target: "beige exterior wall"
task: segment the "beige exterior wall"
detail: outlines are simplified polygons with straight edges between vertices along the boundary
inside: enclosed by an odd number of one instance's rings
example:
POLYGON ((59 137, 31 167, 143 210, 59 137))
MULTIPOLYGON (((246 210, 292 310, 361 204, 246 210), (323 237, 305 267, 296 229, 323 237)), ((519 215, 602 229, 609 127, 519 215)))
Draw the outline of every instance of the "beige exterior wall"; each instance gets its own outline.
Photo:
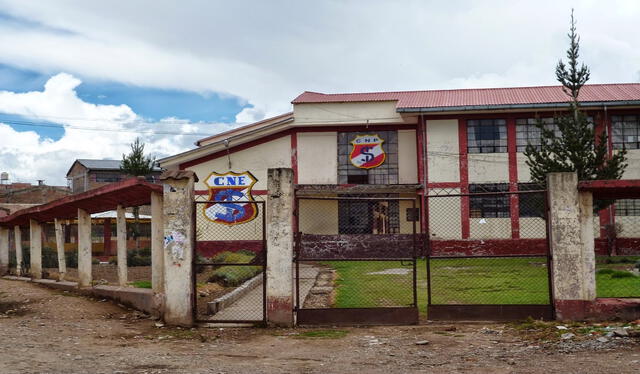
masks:
MULTIPOLYGON (((400 234, 413 234, 413 222, 407 220, 407 209, 411 208, 414 206, 411 201, 400 201, 399 206, 400 228, 400 234)), ((420 233, 420 222, 416 220, 416 228, 415 226, 416 233, 420 233)), ((415 207, 418 208, 420 207, 419 200, 416 200, 415 207)))
POLYGON ((459 171, 459 161, 458 122, 457 118, 448 120, 430 120, 426 121, 427 135, 427 152, 428 174, 429 182, 459 182, 460 178, 459 171))
POLYGON ((338 163, 337 154, 337 132, 311 132, 307 133, 297 133, 297 140, 298 174, 298 183, 303 184, 337 184, 338 179, 337 174, 338 163))
POLYGON ((546 221, 541 218, 527 217, 521 217, 519 221, 520 227, 520 238, 546 238, 546 221))
POLYGON ((622 178, 623 179, 640 179, 640 150, 629 150, 627 154, 628 161, 627 162, 629 166, 626 169, 622 178))
POLYGON ((207 161, 187 168, 187 170, 193 170, 197 175, 199 180, 196 184, 196 190, 206 190, 207 188, 204 182, 211 172, 216 172, 223 173, 229 171, 241 172, 249 170, 258 180, 253 189, 266 190, 267 174, 267 168, 286 167, 291 167, 291 153, 290 136, 285 136, 269 142, 257 145, 248 149, 236 152, 230 154, 231 164, 230 170, 227 155, 216 159, 207 161))
MULTIPOLYGON (((428 199, 429 229, 429 237, 433 239, 459 239, 462 237, 461 230, 461 197, 435 197, 428 199)), ((442 193, 456 194, 460 193, 460 189, 452 189, 442 193)), ((428 191, 430 195, 436 195, 442 190, 436 189, 432 189, 428 191)))
POLYGON ((517 177, 519 182, 525 183, 530 181, 531 177, 528 164, 527 166, 526 163, 526 158, 523 153, 517 153, 517 177))
POLYGON ((381 123, 404 123, 404 120, 396 110, 396 101, 388 101, 386 102, 337 103, 326 103, 298 104, 294 105, 294 111, 295 123, 300 126, 336 124, 342 124, 381 123))
POLYGON ((470 218, 470 239, 506 239, 511 238, 511 218, 470 218))
POLYGON ((640 216, 616 216, 615 219, 617 231, 617 236, 623 238, 636 238, 640 237, 640 216))
POLYGON ((329 235, 338 233, 338 200, 299 200, 299 229, 301 233, 316 234, 325 234, 329 235))
POLYGON ((468 169, 469 183, 504 183, 509 181, 508 160, 508 153, 487 153, 483 154, 468 154, 468 169))
POLYGON ((398 130, 398 161, 399 183, 402 184, 409 184, 418 183, 417 156, 417 147, 416 130, 398 130))

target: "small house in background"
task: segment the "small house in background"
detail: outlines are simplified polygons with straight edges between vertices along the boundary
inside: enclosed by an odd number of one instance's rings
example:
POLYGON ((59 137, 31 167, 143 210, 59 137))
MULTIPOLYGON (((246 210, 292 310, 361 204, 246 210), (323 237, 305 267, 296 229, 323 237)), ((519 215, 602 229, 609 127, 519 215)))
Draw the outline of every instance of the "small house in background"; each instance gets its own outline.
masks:
POLYGON ((33 185, 29 183, 8 183, 8 173, 2 173, 4 178, 0 184, 0 217, 7 216, 16 211, 26 208, 47 203, 53 200, 67 196, 71 194, 70 189, 64 186, 50 186, 45 184, 43 180, 39 180, 37 185, 33 185))
MULTIPOLYGON (((76 159, 68 171, 66 176, 69 186, 74 194, 79 193, 103 186, 107 184, 120 181, 129 177, 120 171, 121 160, 76 159)), ((147 181, 156 183, 162 170, 159 166, 155 166, 152 173, 146 177, 147 181)))

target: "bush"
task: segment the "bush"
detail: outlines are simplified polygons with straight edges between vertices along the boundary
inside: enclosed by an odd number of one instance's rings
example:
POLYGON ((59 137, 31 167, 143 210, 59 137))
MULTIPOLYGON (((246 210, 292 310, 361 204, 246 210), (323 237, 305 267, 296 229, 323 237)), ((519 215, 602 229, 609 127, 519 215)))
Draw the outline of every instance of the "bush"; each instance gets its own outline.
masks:
POLYGON ((627 271, 615 271, 611 274, 611 278, 613 279, 626 278, 634 277, 636 276, 632 273, 627 271))
POLYGON ((607 268, 603 268, 605 269, 600 269, 596 272, 599 274, 611 274, 615 271, 613 269, 607 268))
POLYGON ((72 250, 70 251, 65 251, 65 258, 66 266, 69 268, 77 268, 78 266, 78 255, 77 250, 72 250))
POLYGON ((127 254, 127 267, 146 266, 151 266, 151 252, 149 248, 144 248, 144 249, 128 251, 127 254))

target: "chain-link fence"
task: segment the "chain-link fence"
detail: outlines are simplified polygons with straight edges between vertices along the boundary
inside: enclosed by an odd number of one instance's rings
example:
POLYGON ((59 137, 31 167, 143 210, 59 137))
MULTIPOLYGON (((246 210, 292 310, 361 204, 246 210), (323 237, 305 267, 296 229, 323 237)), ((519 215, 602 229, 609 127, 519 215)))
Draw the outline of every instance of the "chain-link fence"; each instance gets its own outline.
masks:
POLYGON ((266 279, 265 210, 265 202, 260 200, 226 201, 213 201, 201 200, 195 202, 195 231, 194 284, 196 320, 203 322, 265 322, 266 311, 265 296, 266 279))
POLYGON ((596 284, 598 297, 640 297, 640 199, 620 199, 605 201, 599 200, 593 201, 597 211, 594 215, 594 229, 596 257, 596 284))
MULTIPOLYGON (((419 232, 419 211, 416 199, 412 197, 367 196, 305 197, 296 199, 298 232, 295 246, 296 304, 299 311, 318 309, 348 310, 353 309, 363 310, 373 308, 415 308, 417 317, 417 258, 422 252, 422 241, 419 232)), ((341 315, 335 314, 335 321, 340 321, 341 315)), ((362 318, 364 323, 367 311, 363 311, 362 318)), ((299 313, 299 318, 306 315, 299 313)), ((396 317, 389 317, 390 322, 396 317)))
POLYGON ((507 184, 469 185, 469 193, 463 193, 458 189, 432 190, 427 198, 429 235, 426 282, 428 297, 428 317, 457 318, 500 318, 491 313, 503 313, 503 318, 515 318, 529 312, 532 316, 551 316, 550 271, 550 258, 547 238, 546 193, 537 186, 519 185, 519 191, 509 191, 507 184), (467 311, 456 306, 468 305, 467 311))

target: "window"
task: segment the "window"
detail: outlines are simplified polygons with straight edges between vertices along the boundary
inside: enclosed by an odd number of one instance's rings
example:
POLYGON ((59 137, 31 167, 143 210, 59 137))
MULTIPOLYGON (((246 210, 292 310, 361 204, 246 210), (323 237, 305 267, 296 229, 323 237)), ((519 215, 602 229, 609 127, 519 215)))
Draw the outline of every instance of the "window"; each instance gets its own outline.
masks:
POLYGON ((500 192, 508 192, 508 184, 469 184, 469 190, 471 194, 478 193, 491 193, 496 192, 501 194, 490 195, 472 196, 470 198, 470 218, 506 218, 510 217, 510 202, 509 195, 500 192))
POLYGON ((554 122, 554 118, 544 118, 541 119, 531 118, 526 119, 516 119, 516 138, 517 152, 524 152, 528 143, 540 150, 542 131, 535 125, 540 121, 543 123, 545 128, 548 129, 553 130, 556 136, 562 136, 557 126, 554 122))
POLYGON ((384 234, 399 233, 400 222, 399 219, 399 205, 398 201, 375 201, 341 200, 339 203, 339 234, 384 234))
POLYGON ((396 131, 377 131, 374 129, 368 132, 338 132, 338 184, 399 184, 398 171, 398 137, 396 131), (370 135, 375 134, 384 140, 382 147, 386 155, 383 163, 379 166, 369 169, 358 168, 351 163, 350 156, 353 146, 351 143, 358 135, 370 135))
MULTIPOLYGON (((536 217, 540 218, 544 217, 545 202, 544 199, 544 192, 539 193, 521 194, 518 195, 519 207, 519 217, 536 217)), ((525 191, 544 190, 545 187, 535 183, 518 183, 518 191, 525 191)))
POLYGON ((612 142, 614 149, 640 149, 640 116, 636 115, 629 115, 625 116, 611 116, 612 124, 612 129, 613 133, 612 142))
POLYGON ((616 200, 615 205, 615 216, 640 216, 640 199, 622 199, 620 200, 616 200))
POLYGON ((467 149, 468 153, 502 153, 507 152, 507 141, 506 120, 502 119, 491 119, 487 120, 471 120, 467 121, 467 134, 468 142, 467 149))
POLYGON ((117 182, 121 180, 122 180, 122 176, 120 174, 112 173, 97 173, 96 172, 95 177, 96 182, 117 182))

